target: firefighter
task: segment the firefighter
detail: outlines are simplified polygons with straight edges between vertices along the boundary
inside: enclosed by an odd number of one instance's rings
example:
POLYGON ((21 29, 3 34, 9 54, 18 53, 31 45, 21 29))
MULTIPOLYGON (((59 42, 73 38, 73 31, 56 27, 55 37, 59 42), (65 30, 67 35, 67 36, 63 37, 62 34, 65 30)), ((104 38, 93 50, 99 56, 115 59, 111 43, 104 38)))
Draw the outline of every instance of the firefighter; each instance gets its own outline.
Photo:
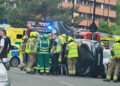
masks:
POLYGON ((115 38, 115 40, 116 42, 113 44, 111 52, 112 56, 110 63, 108 66, 108 69, 106 77, 106 81, 110 81, 112 79, 112 75, 113 75, 113 81, 116 81, 114 82, 118 81, 118 76, 120 68, 120 37, 119 37, 115 38), (115 74, 112 74, 113 72, 115 74))
POLYGON ((37 50, 37 41, 38 33, 36 32, 32 32, 31 31, 30 36, 26 44, 26 50, 25 48, 27 55, 28 53, 28 56, 29 60, 27 65, 26 72, 29 73, 33 72, 33 67, 35 63, 36 56, 37 50))
POLYGON ((41 73, 48 73, 49 72, 50 58, 49 48, 50 42, 49 38, 47 33, 43 33, 45 34, 41 34, 41 36, 38 41, 38 47, 37 51, 38 49, 37 53, 38 51, 37 60, 37 66, 34 68, 36 69, 41 73))
POLYGON ((77 58, 79 57, 78 52, 78 44, 74 41, 75 40, 71 37, 68 38, 67 49, 67 59, 68 67, 68 71, 69 75, 75 75, 76 73, 76 66, 77 58))

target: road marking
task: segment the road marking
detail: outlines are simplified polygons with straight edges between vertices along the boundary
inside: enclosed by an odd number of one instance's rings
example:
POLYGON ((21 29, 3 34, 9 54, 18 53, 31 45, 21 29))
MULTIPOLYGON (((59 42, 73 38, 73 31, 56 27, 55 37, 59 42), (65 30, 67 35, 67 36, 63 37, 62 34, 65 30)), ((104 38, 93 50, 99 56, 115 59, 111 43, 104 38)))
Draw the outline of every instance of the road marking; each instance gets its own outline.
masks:
POLYGON ((72 84, 64 81, 61 81, 59 82, 65 86, 76 86, 72 84))
POLYGON ((54 80, 51 78, 46 77, 42 76, 39 76, 37 77, 45 80, 52 81, 54 80))

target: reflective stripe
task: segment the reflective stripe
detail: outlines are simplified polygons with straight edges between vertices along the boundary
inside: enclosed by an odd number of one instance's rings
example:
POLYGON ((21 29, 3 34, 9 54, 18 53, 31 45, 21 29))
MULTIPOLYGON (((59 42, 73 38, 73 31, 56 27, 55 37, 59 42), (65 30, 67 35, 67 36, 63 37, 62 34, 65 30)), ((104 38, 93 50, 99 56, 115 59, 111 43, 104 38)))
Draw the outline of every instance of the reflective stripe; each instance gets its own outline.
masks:
POLYGON ((41 51, 38 53, 48 53, 50 52, 45 52, 41 51))
POLYGON ((49 40, 48 39, 46 40, 40 40, 39 43, 40 43, 39 46, 39 53, 48 53, 49 51, 49 40))

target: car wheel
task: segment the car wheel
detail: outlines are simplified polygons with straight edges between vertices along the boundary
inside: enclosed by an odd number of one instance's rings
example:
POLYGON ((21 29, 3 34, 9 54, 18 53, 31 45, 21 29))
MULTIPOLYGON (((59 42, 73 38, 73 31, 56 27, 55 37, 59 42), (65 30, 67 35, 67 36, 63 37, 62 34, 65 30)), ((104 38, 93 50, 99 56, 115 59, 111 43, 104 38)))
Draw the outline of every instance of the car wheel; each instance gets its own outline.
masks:
POLYGON ((89 65, 83 66, 83 64, 80 68, 79 66, 79 75, 82 76, 88 76, 89 75, 91 70, 91 66, 89 65))
POLYGON ((16 67, 20 64, 20 60, 18 58, 14 57, 13 57, 10 62, 10 64, 12 67, 16 67))

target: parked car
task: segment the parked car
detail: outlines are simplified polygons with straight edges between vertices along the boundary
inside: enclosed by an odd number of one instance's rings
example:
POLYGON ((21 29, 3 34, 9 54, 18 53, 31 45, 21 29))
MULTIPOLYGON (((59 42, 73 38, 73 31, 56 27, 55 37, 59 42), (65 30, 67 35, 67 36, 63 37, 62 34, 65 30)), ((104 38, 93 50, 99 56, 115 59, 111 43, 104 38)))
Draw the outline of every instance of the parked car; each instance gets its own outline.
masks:
POLYGON ((1 61, 0 63, 0 86, 10 86, 10 80, 9 82, 7 71, 5 67, 1 61))

